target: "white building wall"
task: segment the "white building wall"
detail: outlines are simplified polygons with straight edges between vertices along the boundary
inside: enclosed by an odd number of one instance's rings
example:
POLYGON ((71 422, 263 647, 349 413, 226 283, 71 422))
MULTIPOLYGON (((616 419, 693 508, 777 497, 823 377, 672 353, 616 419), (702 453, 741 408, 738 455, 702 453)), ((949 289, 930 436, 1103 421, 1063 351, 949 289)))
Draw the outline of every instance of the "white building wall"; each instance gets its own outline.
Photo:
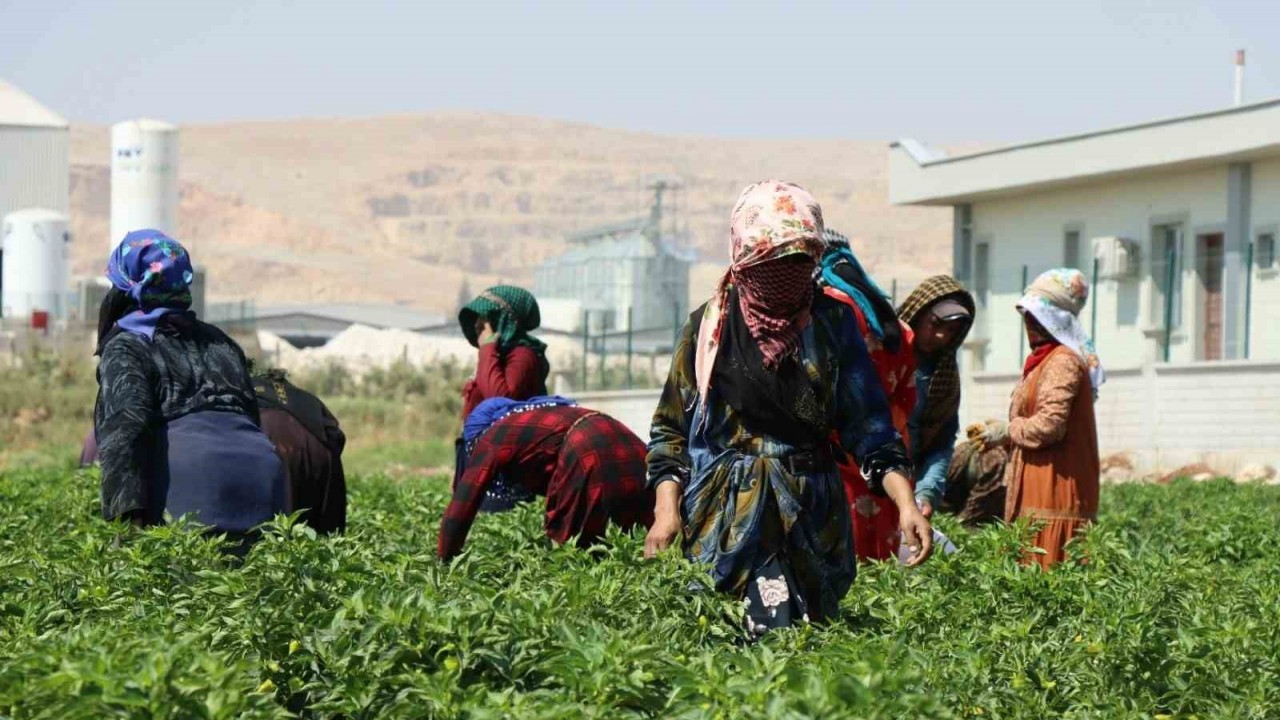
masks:
MULTIPOLYGON (((1219 472, 1235 473, 1248 464, 1259 463, 1280 466, 1280 446, 1274 440, 1273 428, 1280 424, 1280 362, 1230 361, 1226 362, 1157 364, 1146 370, 1124 370, 1113 373, 1103 387, 1096 408, 1100 452, 1104 457, 1114 453, 1130 453, 1140 472, 1166 472, 1191 463, 1204 462, 1219 472)), ((1019 378, 1017 373, 976 373, 967 380, 961 417, 962 424, 988 419, 1008 420, 1010 395, 1019 378)))
MULTIPOLYGON (((1090 239, 1105 236, 1126 237, 1140 243, 1142 273, 1133 281, 1102 281, 1093 293, 1098 306, 1097 340, 1100 356, 1110 369, 1136 368, 1156 352, 1156 340, 1145 338, 1144 331, 1163 339, 1156 329, 1163 326, 1163 309, 1156 299, 1151 274, 1162 267, 1161 259, 1152 258, 1151 225, 1176 220, 1185 223, 1183 278, 1183 330, 1174 334, 1170 361, 1191 361, 1196 355, 1193 327, 1198 297, 1195 292, 1194 235, 1198 230, 1223 230, 1227 216, 1226 165, 1217 167, 1061 189, 1016 197, 981 202, 973 204, 973 235, 975 245, 986 242, 990 249, 989 291, 983 317, 975 328, 978 339, 988 340, 979 362, 969 366, 992 372, 1012 372, 1020 367, 1021 320, 1013 307, 1022 294, 1022 267, 1026 264, 1028 281, 1043 271, 1063 264, 1064 232, 1070 224, 1081 230, 1083 272, 1091 274, 1090 239), (1135 325, 1117 324, 1122 309, 1129 315, 1138 305, 1135 325)), ((1093 308, 1088 306, 1080 315, 1088 328, 1093 308)))
POLYGON ((0 125, 0 218, 14 211, 30 208, 45 208, 66 214, 69 208, 69 134, 67 128, 49 128, 0 125))
MULTIPOLYGON (((1280 262, 1270 268, 1255 268, 1253 275, 1250 332, 1250 357, 1256 359, 1280 359, 1280 296, 1280 262)), ((1254 239, 1262 231, 1273 231, 1280 242, 1280 158, 1253 163, 1252 172, 1251 222, 1254 239)))

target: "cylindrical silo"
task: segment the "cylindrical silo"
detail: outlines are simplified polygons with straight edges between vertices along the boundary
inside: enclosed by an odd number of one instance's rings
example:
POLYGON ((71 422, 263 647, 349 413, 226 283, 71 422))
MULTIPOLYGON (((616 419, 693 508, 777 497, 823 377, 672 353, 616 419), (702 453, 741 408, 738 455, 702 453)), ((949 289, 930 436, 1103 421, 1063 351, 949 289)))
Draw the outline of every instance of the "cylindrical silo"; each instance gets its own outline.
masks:
POLYGON ((48 209, 26 209, 9 213, 3 220, 3 268, 0 280, 0 307, 5 318, 27 318, 35 311, 44 311, 55 317, 65 317, 68 279, 67 255, 69 245, 68 220, 66 215, 48 209))
POLYGON ((176 220, 179 197, 178 172, 179 132, 177 126, 157 120, 140 119, 116 123, 112 129, 111 216, 109 247, 113 250, 128 232, 139 229, 153 228, 177 238, 176 220))

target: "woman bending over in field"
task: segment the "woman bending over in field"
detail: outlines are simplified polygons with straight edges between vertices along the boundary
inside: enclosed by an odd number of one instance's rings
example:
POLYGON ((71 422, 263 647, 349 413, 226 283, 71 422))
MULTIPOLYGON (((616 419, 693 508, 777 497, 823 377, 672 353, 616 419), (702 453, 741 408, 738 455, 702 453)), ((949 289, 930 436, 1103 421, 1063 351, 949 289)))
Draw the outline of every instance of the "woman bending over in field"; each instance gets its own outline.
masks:
POLYGON ((648 459, 648 481, 657 491, 655 522, 645 542, 649 557, 678 539, 687 558, 709 565, 716 589, 744 598, 751 632, 834 616, 856 573, 849 518, 832 438, 854 455, 873 492, 893 496, 910 544, 918 548, 909 563, 920 564, 931 551, 930 525, 915 505, 907 475, 909 464, 901 438, 893 428, 887 402, 849 306, 815 292, 813 274, 822 250, 822 209, 808 192, 792 183, 768 181, 748 186, 734 207, 730 225, 732 264, 710 301, 691 316, 677 345, 663 394, 654 416, 648 459))
POLYGON ((99 388, 94 415, 101 467, 101 505, 106 519, 125 518, 143 525, 162 523, 165 512, 174 517, 186 515, 215 531, 247 539, 254 527, 289 509, 287 482, 282 464, 259 425, 259 412, 244 354, 238 345, 217 328, 199 321, 190 310, 192 265, 184 247, 154 229, 130 232, 110 256, 106 275, 113 286, 102 303, 99 318, 99 388))
POLYGON ((565 397, 537 397, 523 402, 495 398, 481 403, 469 416, 464 428, 467 459, 441 524, 437 554, 446 561, 459 553, 489 488, 498 476, 528 496, 546 496, 545 531, 550 540, 561 544, 575 538, 581 546, 601 538, 609 521, 627 531, 639 523, 647 527, 652 523, 653 494, 645 487, 645 444, 613 417, 578 407, 565 397))
MULTIPOLYGON (((479 350, 475 376, 464 385, 462 421, 466 421, 479 404, 488 399, 503 398, 521 401, 547 394, 546 382, 549 372, 545 343, 529 334, 540 326, 540 310, 534 295, 516 286, 500 285, 487 289, 459 311, 459 322, 466 339, 479 350)), ((533 498, 518 484, 513 484, 500 477, 491 481, 481 506, 482 511, 504 511, 533 498)), ((465 460, 464 439, 456 440, 455 484, 460 477, 465 460)))
POLYGON ((1034 544, 1045 551, 1036 558, 1045 569, 1064 559, 1064 544, 1095 518, 1098 504, 1100 471, 1094 405, 1096 391, 1106 379, 1092 342, 1076 318, 1087 302, 1089 289, 1082 272, 1072 269, 1055 269, 1042 274, 1031 285, 1016 307, 1023 316, 1032 352, 1025 363, 1023 379, 1013 393, 1009 424, 991 427, 982 436, 985 444, 1010 445, 1011 454, 1006 472, 1006 521, 1027 518, 1041 525, 1034 544))

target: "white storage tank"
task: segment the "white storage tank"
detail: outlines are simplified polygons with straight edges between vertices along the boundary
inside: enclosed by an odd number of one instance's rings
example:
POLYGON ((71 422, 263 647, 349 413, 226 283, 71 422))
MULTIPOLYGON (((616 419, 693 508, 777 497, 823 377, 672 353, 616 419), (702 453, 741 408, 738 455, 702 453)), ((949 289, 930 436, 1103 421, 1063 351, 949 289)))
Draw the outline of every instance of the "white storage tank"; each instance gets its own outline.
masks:
POLYGON ((29 317, 34 311, 43 311, 56 318, 65 317, 68 285, 68 248, 70 240, 67 215, 47 209, 26 209, 9 213, 3 220, 3 254, 0 258, 0 309, 6 319, 29 317))
POLYGON ((111 207, 109 248, 113 250, 128 232, 140 229, 153 228, 177 238, 176 220, 179 197, 178 171, 179 133, 177 126, 159 120, 137 119, 118 123, 112 126, 111 207))
POLYGON ((40 207, 66 213, 69 207, 69 129, 66 121, 17 88, 0 79, 0 220, 9 213, 26 208, 40 207))

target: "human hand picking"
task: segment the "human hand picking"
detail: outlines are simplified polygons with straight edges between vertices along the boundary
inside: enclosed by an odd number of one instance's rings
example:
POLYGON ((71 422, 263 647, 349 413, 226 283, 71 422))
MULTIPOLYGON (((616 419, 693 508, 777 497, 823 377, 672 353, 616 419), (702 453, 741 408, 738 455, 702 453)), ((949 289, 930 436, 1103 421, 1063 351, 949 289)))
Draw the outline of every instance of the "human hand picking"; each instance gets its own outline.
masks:
POLYGON ((680 489, 677 482, 669 481, 659 485, 657 489, 657 499, 654 516, 654 522, 646 536, 644 548, 644 559, 651 559, 671 545, 680 535, 683 529, 679 509, 680 499, 679 495, 680 489))
POLYGON ((986 426, 988 427, 975 439, 983 449, 995 447, 1004 447, 1009 442, 1008 428, 1008 424, 1004 422, 994 422, 986 426))
POLYGON ((933 548, 933 532, 930 522, 919 510, 912 509, 907 512, 900 512, 900 529, 903 535, 903 542, 907 544, 911 552, 909 559, 905 563, 908 568, 916 567, 924 563, 931 555, 933 548))

